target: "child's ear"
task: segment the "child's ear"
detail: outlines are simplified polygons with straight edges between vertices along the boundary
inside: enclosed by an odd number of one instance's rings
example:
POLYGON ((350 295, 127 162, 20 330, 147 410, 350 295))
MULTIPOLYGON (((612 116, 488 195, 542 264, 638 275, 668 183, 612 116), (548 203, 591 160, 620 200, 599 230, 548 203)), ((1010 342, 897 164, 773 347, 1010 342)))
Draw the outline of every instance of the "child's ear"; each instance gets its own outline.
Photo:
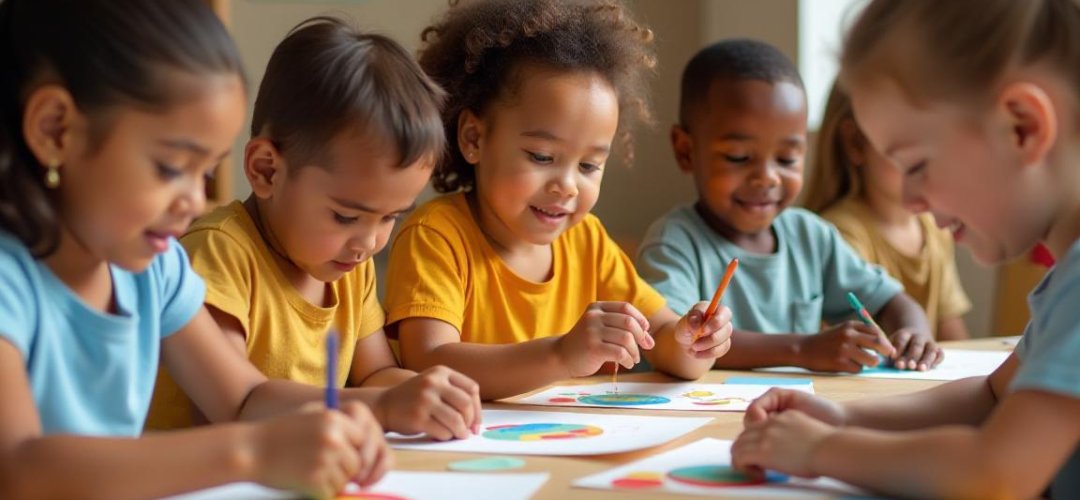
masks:
POLYGON ((57 85, 45 85, 35 90, 27 100, 22 122, 22 130, 27 146, 40 165, 45 166, 67 164, 69 159, 76 153, 71 135, 73 129, 72 125, 80 116, 71 94, 64 88, 57 85))
POLYGON ((675 158, 680 170, 685 173, 691 173, 693 169, 692 153, 693 147, 692 137, 686 129, 682 125, 676 124, 671 127, 670 139, 675 158))
POLYGON ((1058 130, 1057 116, 1049 95, 1039 86, 1026 82, 1019 82, 1008 85, 1000 94, 998 109, 1003 112, 1009 125, 1011 145, 1020 157, 1025 166, 1042 163, 1055 143, 1058 130))
POLYGON ((850 118, 846 118, 841 120, 837 127, 837 132, 839 135, 843 148, 843 152, 847 159, 849 164, 855 167, 865 165, 867 159, 866 150, 868 146, 868 142, 862 135, 854 119, 850 118))
POLYGON ((260 198, 267 199, 272 196, 275 185, 284 181, 287 166, 283 157, 278 149, 269 138, 261 137, 255 137, 248 141, 245 147, 244 166, 244 172, 255 195, 260 198))
POLYGON ((485 130, 485 125, 484 121, 469 109, 463 109, 458 118, 457 144, 462 155, 469 164, 476 165, 480 160, 485 130))

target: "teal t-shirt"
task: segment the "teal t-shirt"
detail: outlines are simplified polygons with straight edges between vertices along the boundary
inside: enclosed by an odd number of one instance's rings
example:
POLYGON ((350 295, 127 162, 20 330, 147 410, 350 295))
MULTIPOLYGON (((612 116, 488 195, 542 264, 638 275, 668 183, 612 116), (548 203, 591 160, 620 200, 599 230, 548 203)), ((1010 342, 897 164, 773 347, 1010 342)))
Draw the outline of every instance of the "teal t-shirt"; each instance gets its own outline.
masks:
MULTIPOLYGON (((1015 351, 1020 363, 1009 388, 1013 391, 1028 389, 1051 392, 1080 399, 1080 309, 1080 241, 1078 239, 1028 297, 1031 319, 1015 351)), ((1076 443, 1075 451, 1061 468, 1050 486, 1050 499, 1080 499, 1080 443, 1076 443)))
POLYGON ((839 235, 833 226, 816 215, 801 208, 787 208, 773 221, 772 228, 777 240, 777 250, 772 254, 764 255, 749 252, 735 245, 710 228, 691 203, 674 209, 651 226, 638 252, 636 262, 639 273, 667 299, 669 307, 682 315, 696 302, 710 300, 731 258, 739 258, 739 266, 723 298, 723 303, 733 311, 733 325, 736 329, 767 333, 818 333, 823 322, 834 323, 854 316, 845 294, 853 291, 873 315, 903 289, 902 285, 879 268, 864 261, 839 235))
POLYGON ((0 339, 10 342, 21 354, 43 430, 46 434, 65 433, 102 436, 135 437, 142 432, 157 372, 161 340, 186 325, 202 306, 205 290, 203 282, 191 269, 183 249, 175 240, 171 240, 167 251, 157 256, 143 273, 131 273, 115 266, 110 267, 117 314, 107 314, 89 307, 41 262, 33 258, 25 246, 7 233, 0 232, 0 339))

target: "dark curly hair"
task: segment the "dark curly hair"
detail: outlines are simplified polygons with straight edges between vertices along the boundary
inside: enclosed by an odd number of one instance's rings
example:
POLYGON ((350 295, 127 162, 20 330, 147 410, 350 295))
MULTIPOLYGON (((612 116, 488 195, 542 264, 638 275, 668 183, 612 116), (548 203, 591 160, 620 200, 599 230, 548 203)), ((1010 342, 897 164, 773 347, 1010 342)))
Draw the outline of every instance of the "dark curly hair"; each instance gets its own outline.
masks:
POLYGON ((628 164, 633 160, 632 125, 636 123, 652 124, 652 117, 647 98, 648 82, 656 63, 651 30, 634 20, 626 8, 618 1, 548 0, 486 0, 461 3, 451 0, 451 8, 437 23, 422 32, 423 45, 419 57, 420 65, 450 96, 442 115, 449 148, 433 174, 434 189, 439 192, 469 191, 474 187, 475 173, 456 146, 459 113, 467 109, 480 114, 495 100, 513 93, 517 86, 515 70, 523 63, 534 63, 569 71, 594 71, 610 83, 616 92, 619 104, 619 122, 618 143, 628 164))

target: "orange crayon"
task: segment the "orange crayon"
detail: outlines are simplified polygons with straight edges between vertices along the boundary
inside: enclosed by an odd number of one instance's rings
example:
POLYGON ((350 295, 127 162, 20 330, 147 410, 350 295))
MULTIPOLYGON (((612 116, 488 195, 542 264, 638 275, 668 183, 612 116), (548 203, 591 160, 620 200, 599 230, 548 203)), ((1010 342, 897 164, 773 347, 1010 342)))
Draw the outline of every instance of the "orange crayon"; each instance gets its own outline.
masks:
POLYGON ((701 336, 701 329, 714 315, 719 305, 719 303, 738 265, 738 259, 734 258, 729 262, 724 275, 716 290, 712 299, 706 311, 700 327, 694 333, 694 342, 701 336))

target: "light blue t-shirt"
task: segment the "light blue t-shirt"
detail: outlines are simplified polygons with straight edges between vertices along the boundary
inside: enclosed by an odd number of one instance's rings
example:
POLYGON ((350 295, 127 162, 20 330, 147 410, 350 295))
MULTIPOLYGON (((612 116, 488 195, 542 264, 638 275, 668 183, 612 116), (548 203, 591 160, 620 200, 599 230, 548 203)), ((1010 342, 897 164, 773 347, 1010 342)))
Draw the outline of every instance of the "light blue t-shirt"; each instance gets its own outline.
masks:
MULTIPOLYGON (((1029 389, 1046 391, 1080 399, 1080 240, 1077 240, 1028 297, 1031 318, 1015 351, 1020 363, 1009 388, 1013 391, 1029 389)), ((1050 497, 1054 499, 1080 499, 1080 442, 1077 448, 1055 477, 1050 489, 1050 497)))
POLYGON ((902 290, 902 285, 878 268, 861 259, 830 224, 816 215, 801 208, 787 208, 773 221, 772 228, 777 241, 776 253, 765 255, 752 253, 737 246, 713 230, 697 212, 692 203, 674 209, 651 226, 637 255, 636 263, 639 273, 667 299, 669 307, 681 315, 697 302, 711 299, 730 259, 739 258, 739 266, 722 300, 733 312, 732 324, 736 329, 767 333, 818 333, 822 322, 835 323, 854 316, 845 294, 853 291, 873 315, 902 290))
POLYGON ((14 345, 21 353, 44 432, 102 436, 138 436, 142 430, 157 372, 161 340, 187 324, 202 306, 205 289, 202 281, 191 269, 182 247, 174 239, 166 252, 156 257, 145 271, 134 274, 112 265, 111 272, 117 314, 107 314, 90 308, 41 262, 33 258, 26 247, 8 233, 0 232, 0 337, 14 345))

